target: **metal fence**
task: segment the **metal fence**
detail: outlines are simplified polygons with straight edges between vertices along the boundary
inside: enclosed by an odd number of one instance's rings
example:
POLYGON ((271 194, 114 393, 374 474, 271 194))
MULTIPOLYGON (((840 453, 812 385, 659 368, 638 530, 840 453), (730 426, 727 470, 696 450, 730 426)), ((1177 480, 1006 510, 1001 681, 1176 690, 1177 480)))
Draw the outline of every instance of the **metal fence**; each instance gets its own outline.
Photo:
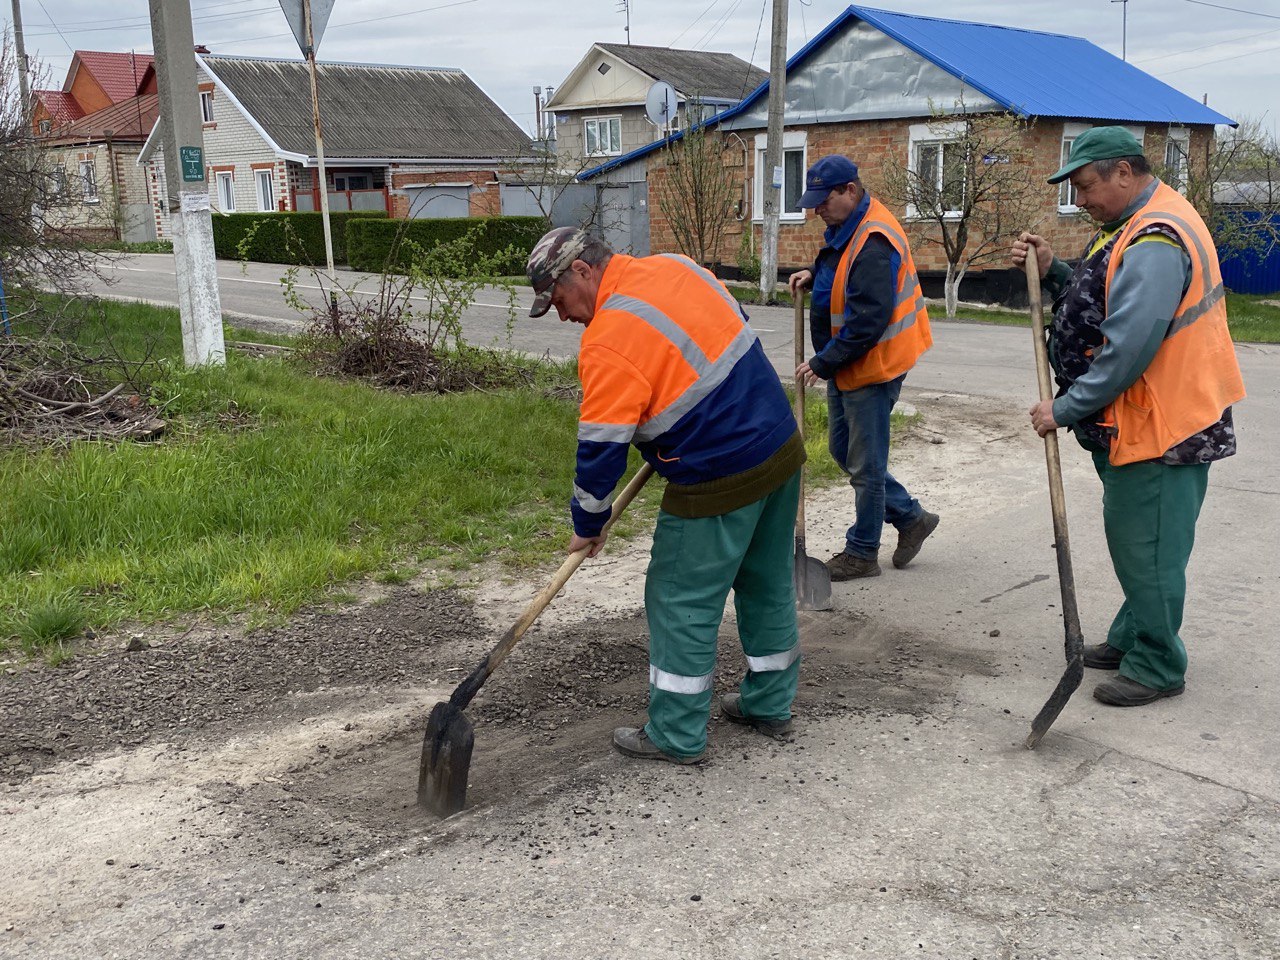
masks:
MULTIPOLYGON (((1247 253, 1230 252, 1219 250, 1223 283, 1230 290, 1237 293, 1264 295, 1280 293, 1280 248, 1274 248, 1267 252, 1252 251, 1247 253)), ((1249 222, 1259 222, 1262 218, 1262 213, 1246 213, 1242 216, 1249 222)), ((1280 215, 1271 215, 1271 221, 1276 227, 1280 227, 1280 215)))

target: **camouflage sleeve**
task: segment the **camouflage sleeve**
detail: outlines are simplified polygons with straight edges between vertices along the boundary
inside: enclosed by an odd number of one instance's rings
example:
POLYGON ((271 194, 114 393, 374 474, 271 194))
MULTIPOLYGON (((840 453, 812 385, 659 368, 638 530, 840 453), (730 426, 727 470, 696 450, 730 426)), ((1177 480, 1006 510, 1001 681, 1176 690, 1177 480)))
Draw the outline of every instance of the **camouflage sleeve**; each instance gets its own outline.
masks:
POLYGON ((1185 290, 1190 274, 1190 261, 1182 246, 1153 237, 1159 242, 1136 242, 1127 249, 1113 279, 1108 293, 1107 314, 1100 327, 1105 339, 1089 367, 1053 405, 1054 418, 1060 425, 1068 426, 1106 407, 1137 380, 1155 356, 1185 290))

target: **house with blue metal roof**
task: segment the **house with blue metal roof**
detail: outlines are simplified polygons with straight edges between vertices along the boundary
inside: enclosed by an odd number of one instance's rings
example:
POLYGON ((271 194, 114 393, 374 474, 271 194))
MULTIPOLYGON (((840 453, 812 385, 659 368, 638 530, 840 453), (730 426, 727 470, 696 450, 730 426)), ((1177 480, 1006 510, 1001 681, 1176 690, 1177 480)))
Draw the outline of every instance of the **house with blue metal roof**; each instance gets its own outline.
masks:
MULTIPOLYGON (((839 152, 858 162, 868 190, 882 193, 883 171, 896 164, 924 176, 942 177, 948 116, 1008 113, 1033 121, 1028 128, 1028 178, 1043 181, 1061 165, 1076 135, 1097 124, 1123 124, 1143 145, 1147 158, 1175 184, 1185 183, 1192 162, 1207 155, 1215 124, 1235 125, 1233 120, 1081 38, 1061 34, 908 14, 851 5, 788 60, 785 106, 783 211, 779 239, 779 263, 783 273, 808 264, 817 248, 823 223, 798 207, 805 169, 822 156, 839 152)), ((745 231, 758 241, 762 220, 762 175, 769 83, 767 79, 737 105, 715 116, 707 125, 724 135, 726 165, 741 184, 737 229, 728 230, 722 262, 733 265, 745 231)), ((652 250, 677 249, 656 203, 664 187, 662 151, 679 151, 680 133, 586 170, 579 179, 599 182, 648 180, 652 250)), ((1059 249, 1076 249, 1084 243, 1091 230, 1076 206, 1069 182, 1056 189, 1045 184, 1043 210, 1036 213, 1037 228, 1059 249)), ((925 274, 946 267, 940 249, 916 243, 916 259, 925 274)), ((918 222, 911 227, 917 235, 928 227, 918 222)), ((909 222, 906 209, 894 211, 909 222)))

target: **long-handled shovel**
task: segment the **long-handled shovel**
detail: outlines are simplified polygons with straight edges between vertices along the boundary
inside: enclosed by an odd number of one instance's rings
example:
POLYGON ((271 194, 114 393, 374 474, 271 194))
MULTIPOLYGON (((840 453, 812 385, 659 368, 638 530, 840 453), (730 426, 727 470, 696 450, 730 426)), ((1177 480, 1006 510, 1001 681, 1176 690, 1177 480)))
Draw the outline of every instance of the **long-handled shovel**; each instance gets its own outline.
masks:
MULTIPOLYGON (((808 555, 806 550, 805 496, 803 467, 801 467, 799 500, 795 533, 795 551, 793 572, 797 609, 819 611, 832 609, 831 573, 821 561, 808 555)), ((797 369, 803 362, 805 338, 803 292, 797 291, 795 295, 795 361, 797 369)), ((804 436, 806 387, 803 376, 797 375, 795 383, 795 414, 802 442, 804 436)))
MULTIPOLYGON (((465 805, 469 768, 474 742, 474 728, 463 712, 488 678, 506 658, 526 631, 570 578, 586 558, 589 549, 584 548, 569 555, 546 586, 530 603, 493 649, 459 685, 448 700, 437 703, 430 713, 423 744, 417 794, 418 804, 443 817, 459 812, 465 805)), ((604 530, 608 531, 653 473, 652 467, 645 462, 615 500, 604 530)))
MULTIPOLYGON (((1083 641, 1076 599, 1070 551, 1059 449, 1056 432, 1051 431, 1044 438, 1064 622, 1066 669, 1053 692, 1032 722, 1031 731, 1026 740, 1026 748, 1034 749, 1063 709, 1083 678, 1083 641)), ((1038 261, 1034 249, 1029 249, 1026 261, 1026 270, 1040 398, 1043 402, 1054 399, 1044 328, 1038 261)))

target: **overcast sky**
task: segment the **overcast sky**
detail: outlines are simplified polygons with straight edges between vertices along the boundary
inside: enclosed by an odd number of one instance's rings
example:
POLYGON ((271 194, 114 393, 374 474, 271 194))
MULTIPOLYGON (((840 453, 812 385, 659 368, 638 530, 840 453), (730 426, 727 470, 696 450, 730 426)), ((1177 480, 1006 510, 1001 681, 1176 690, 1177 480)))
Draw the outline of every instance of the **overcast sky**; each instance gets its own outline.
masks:
MULTIPOLYGON (((626 42, 626 19, 621 0, 337 0, 319 49, 321 60, 461 67, 530 134, 535 125, 533 85, 557 86, 594 42, 626 42)), ((1280 104, 1280 0, 1020 0, 881 0, 868 6, 1081 36, 1120 56, 1126 7, 1128 60, 1197 100, 1207 93, 1211 107, 1229 116, 1260 118, 1274 132, 1280 104)), ((768 70, 771 0, 633 0, 630 15, 631 41, 637 44, 732 52, 768 70)), ((73 49, 151 51, 147 0, 21 0, 27 50, 45 64, 51 86, 61 86, 73 49)), ((295 57, 300 56, 277 0, 192 0, 195 39, 219 54, 295 57)), ((788 55, 795 53, 848 6, 836 0, 791 1, 788 55)), ((11 26, 10 4, 5 2, 5 22, 11 26)))

